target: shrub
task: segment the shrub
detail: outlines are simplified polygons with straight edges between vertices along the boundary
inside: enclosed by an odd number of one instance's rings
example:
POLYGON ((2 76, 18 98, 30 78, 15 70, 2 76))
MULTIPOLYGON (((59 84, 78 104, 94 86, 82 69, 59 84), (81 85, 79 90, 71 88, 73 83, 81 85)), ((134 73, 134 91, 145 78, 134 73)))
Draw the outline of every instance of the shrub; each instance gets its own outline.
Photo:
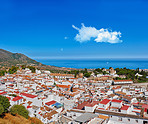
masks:
POLYGON ((4 112, 7 112, 9 107, 10 107, 10 103, 8 99, 9 98, 4 97, 6 96, 1 96, 0 94, 0 103, 2 106, 4 110, 4 112))
POLYGON ((14 105, 10 108, 10 112, 13 116, 14 115, 18 114, 28 119, 29 115, 29 112, 28 111, 24 106, 20 105, 14 105))

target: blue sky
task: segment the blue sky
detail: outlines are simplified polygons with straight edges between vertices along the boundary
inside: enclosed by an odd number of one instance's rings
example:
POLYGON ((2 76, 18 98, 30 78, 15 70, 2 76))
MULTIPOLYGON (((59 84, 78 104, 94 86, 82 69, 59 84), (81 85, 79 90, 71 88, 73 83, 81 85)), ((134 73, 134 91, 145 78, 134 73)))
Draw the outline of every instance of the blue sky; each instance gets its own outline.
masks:
MULTIPOLYGON (((147 0, 42 0, 0 0, 0 47, 9 51, 22 53, 30 57, 35 58, 148 58, 148 30, 148 4, 147 0), (102 40, 98 42, 94 41, 98 36, 100 29, 104 29, 110 32, 109 34, 113 32, 121 32, 121 37, 118 38, 123 42, 109 43, 110 39, 105 40, 106 42, 102 40), (84 23, 85 27, 91 28, 94 27, 98 32, 95 36, 91 36, 90 40, 85 40, 82 42, 75 36, 77 35, 82 38, 83 30, 81 35, 79 31, 72 27, 73 25, 81 30, 81 23, 84 23)), ((90 35, 85 32, 84 36, 90 35)))

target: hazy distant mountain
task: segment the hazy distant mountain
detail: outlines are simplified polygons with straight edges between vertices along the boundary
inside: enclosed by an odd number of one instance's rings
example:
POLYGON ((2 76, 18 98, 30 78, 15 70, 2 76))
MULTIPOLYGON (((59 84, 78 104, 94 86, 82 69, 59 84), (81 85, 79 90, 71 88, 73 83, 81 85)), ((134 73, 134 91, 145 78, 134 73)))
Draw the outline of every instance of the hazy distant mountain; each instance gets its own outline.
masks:
POLYGON ((19 53, 12 53, 3 49, 0 49, 0 65, 5 65, 9 66, 19 64, 32 64, 39 65, 42 64, 28 57, 23 54, 19 53))
POLYGON ((45 69, 50 70, 53 72, 59 73, 63 73, 64 71, 77 70, 76 68, 71 68, 59 67, 47 65, 45 65, 32 59, 28 57, 23 54, 19 53, 12 53, 3 49, 0 49, 0 67, 5 66, 9 67, 11 66, 20 64, 21 65, 31 65, 35 66, 40 69, 47 70, 45 69))

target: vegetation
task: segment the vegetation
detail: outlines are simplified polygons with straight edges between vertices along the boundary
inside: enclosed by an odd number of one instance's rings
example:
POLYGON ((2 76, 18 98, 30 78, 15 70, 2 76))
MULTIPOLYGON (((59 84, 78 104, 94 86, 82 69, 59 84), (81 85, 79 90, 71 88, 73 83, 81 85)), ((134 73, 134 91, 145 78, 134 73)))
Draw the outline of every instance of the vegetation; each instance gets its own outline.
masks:
POLYGON ((101 71, 105 68, 99 69, 101 68, 98 68, 93 71, 95 75, 100 74, 105 74, 103 75, 108 74, 106 71, 101 71))
MULTIPOLYGON (((46 69, 48 68, 44 69, 47 70, 51 72, 52 73, 62 73, 66 74, 70 72, 68 71, 57 69, 46 69)), ((54 68, 53 66, 52 68, 54 68)))
POLYGON ((135 70, 124 68, 117 68, 115 69, 117 74, 120 75, 125 75, 126 77, 126 79, 130 79, 134 81, 135 82, 139 82, 139 83, 148 81, 148 79, 146 77, 148 74, 148 73, 142 70, 143 71, 139 71, 139 68, 138 68, 135 70), (137 72, 139 74, 143 76, 141 77, 135 76, 137 72))
POLYGON ((17 95, 15 94, 9 94, 9 96, 17 97, 17 95))
POLYGON ((6 70, 0 70, 0 76, 4 76, 6 72, 6 70))
POLYGON ((21 68, 24 69, 26 68, 26 65, 22 65, 21 68))
POLYGON ((110 74, 108 72, 104 71, 103 70, 103 75, 108 74, 110 74))
POLYGON ((27 68, 28 68, 33 72, 31 73, 35 73, 36 68, 32 66, 27 66, 27 68))
MULTIPOLYGON (((6 72, 7 73, 12 74, 16 73, 19 68, 18 66, 12 66, 12 68, 11 66, 7 72, 6 69, 0 70, 0 76, 4 76, 6 72)), ((31 73, 35 73, 36 68, 34 66, 30 66, 22 65, 21 68, 23 69, 28 68, 33 72, 31 73)))
POLYGON ((14 116, 9 113, 6 113, 4 117, 5 118, 0 118, 0 124, 43 124, 40 120, 34 117, 29 117, 29 119, 27 119, 19 115, 18 114, 14 116))
POLYGON ((103 73, 102 69, 98 68, 94 70, 94 73, 103 73))
POLYGON ((2 115, 4 111, 4 109, 2 105, 0 103, 0 115, 2 115))
POLYGON ((9 67, 13 65, 14 66, 16 66, 18 64, 23 64, 21 65, 26 64, 24 65, 28 64, 31 64, 40 65, 40 63, 24 55, 20 53, 12 53, 3 49, 0 49, 0 65, 5 66, 9 66, 9 67))
POLYGON ((67 73, 70 74, 74 74, 76 78, 76 75, 80 74, 78 73, 83 73, 84 77, 88 77, 86 78, 90 77, 91 73, 92 72, 88 72, 87 69, 86 67, 84 70, 72 70, 67 73))
POLYGON ((84 77, 88 77, 86 78, 90 77, 91 73, 87 72, 88 73, 84 73, 84 77))
POLYGON ((29 112, 28 111, 24 106, 20 105, 14 105, 10 108, 10 112, 13 116, 14 115, 18 114, 26 118, 27 120, 29 116, 29 112))
POLYGON ((69 74, 74 74, 76 78, 76 74, 77 75, 81 72, 78 70, 72 70, 67 73, 69 74))
POLYGON ((23 106, 19 105, 15 105, 10 108, 10 114, 8 110, 8 109, 10 106, 10 104, 8 98, 5 97, 0 95, 0 115, 4 115, 2 116, 0 116, 0 124, 43 124, 40 120, 34 117, 29 117, 28 115, 29 113, 27 109, 23 106))
POLYGON ((20 67, 14 66, 13 66, 10 68, 9 69, 7 72, 6 69, 0 70, 0 76, 4 76, 6 72, 7 73, 12 74, 16 73, 19 68, 20 67))
POLYGON ((17 72, 15 71, 17 71, 19 67, 13 66, 9 69, 8 73, 12 74, 15 73, 17 72))
POLYGON ((9 98, 4 97, 6 96, 1 96, 0 94, 0 100, 1 110, 3 110, 4 108, 4 111, 2 112, 8 112, 8 108, 10 107, 10 103, 8 99, 9 98), (3 109, 2 109, 2 108, 3 108, 3 109))
POLYGON ((124 78, 116 77, 115 80, 126 80, 128 79, 124 78))

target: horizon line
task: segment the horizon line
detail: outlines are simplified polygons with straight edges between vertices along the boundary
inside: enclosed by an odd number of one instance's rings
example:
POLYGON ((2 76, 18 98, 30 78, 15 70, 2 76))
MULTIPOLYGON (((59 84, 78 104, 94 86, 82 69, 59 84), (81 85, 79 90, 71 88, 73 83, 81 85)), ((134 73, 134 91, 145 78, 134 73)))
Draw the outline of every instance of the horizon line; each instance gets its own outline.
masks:
POLYGON ((73 57, 48 57, 50 56, 45 57, 41 57, 37 56, 39 57, 30 57, 34 59, 35 59, 39 60, 37 59, 42 60, 49 60, 53 59, 60 60, 69 60, 67 59, 72 60, 80 60, 91 59, 89 60, 94 59, 148 59, 148 57, 75 57, 77 56, 73 57))

